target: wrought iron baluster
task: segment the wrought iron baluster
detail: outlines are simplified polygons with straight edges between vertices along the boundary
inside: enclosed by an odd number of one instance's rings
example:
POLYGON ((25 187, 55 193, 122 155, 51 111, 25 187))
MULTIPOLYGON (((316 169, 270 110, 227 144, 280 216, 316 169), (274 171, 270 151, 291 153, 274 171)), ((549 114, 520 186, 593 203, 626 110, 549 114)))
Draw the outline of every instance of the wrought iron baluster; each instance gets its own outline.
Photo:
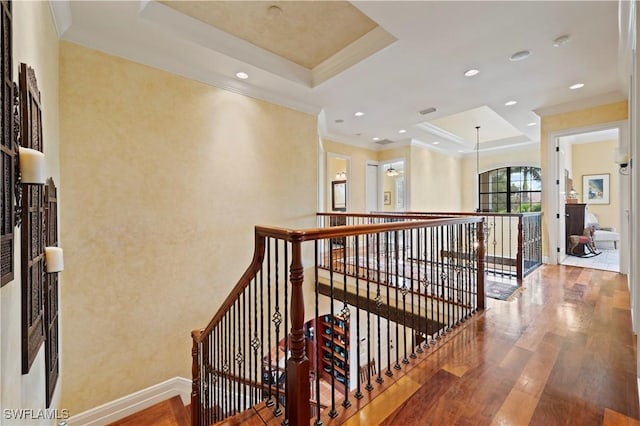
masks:
MULTIPOLYGON (((284 329, 283 333, 285 342, 284 349, 285 366, 287 357, 290 357, 289 352, 289 300, 288 296, 289 292, 289 256, 288 245, 286 241, 283 241, 284 259, 283 267, 284 285, 283 289, 284 293, 284 329)), ((285 399, 289 401, 289 390, 285 385, 285 399)), ((286 368, 283 374, 284 374, 284 383, 286 383, 286 368)))
MULTIPOLYGON (((414 289, 414 279, 418 279, 414 275, 414 267, 417 268, 417 275, 419 278, 420 272, 419 251, 420 245, 419 240, 419 228, 409 231, 411 236, 410 241, 410 256, 411 258, 410 263, 411 303, 411 325, 410 329, 411 337, 411 352, 410 357, 414 359, 416 358, 416 334, 418 330, 416 326, 416 317, 414 309, 415 302, 414 297, 415 292, 414 289), (415 253, 414 248, 415 245, 418 247, 418 254, 415 253)), ((418 300, 418 315, 420 315, 420 305, 419 284, 418 286, 418 295, 416 296, 418 300)))
MULTIPOLYGON (((370 391, 374 388, 371 384, 371 370, 370 365, 372 360, 371 353, 371 309, 367 309, 367 338, 367 360, 368 364, 367 371, 367 383, 365 387, 366 390, 370 391)), ((370 244, 371 240, 371 235, 367 233, 365 242, 366 250, 366 276, 367 306, 371 306, 370 302, 371 300, 370 288, 371 280, 371 263, 370 252, 371 248, 370 244)))
MULTIPOLYGON (((316 418, 314 422, 314 426, 320 426, 324 423, 321 420, 321 409, 320 380, 321 371, 320 370, 320 347, 319 340, 320 328, 317 322, 319 317, 319 282, 318 267, 316 267, 314 272, 315 288, 315 314, 314 319, 315 331, 314 335, 315 351, 315 376, 316 398, 317 407, 316 412, 316 418)), ((318 265, 319 259, 319 250, 318 248, 319 244, 318 240, 314 241, 315 259, 315 264, 318 265)))
POLYGON ((386 347, 387 345, 387 370, 385 374, 390 377, 393 376, 393 372, 391 370, 391 347, 390 342, 391 340, 390 335, 391 331, 390 324, 391 320, 390 301, 390 286, 393 280, 390 278, 394 277, 391 275, 392 271, 391 258, 390 253, 391 239, 389 232, 385 232, 387 245, 386 246, 385 255, 387 267, 386 272, 386 294, 387 316, 387 337, 388 341, 386 347))
MULTIPOLYGON (((360 321, 360 265, 360 236, 355 236, 355 250, 356 278, 356 302, 355 306, 356 314, 356 349, 355 353, 356 361, 356 376, 355 378, 357 385, 355 396, 356 399, 360 399, 364 396, 361 391, 361 382, 360 378, 361 362, 361 356, 360 321)), ((345 381, 348 385, 349 380, 345 377, 345 381)), ((347 384, 347 395, 349 392, 349 387, 347 384)), ((350 370, 349 366, 347 365, 348 370, 350 370)), ((350 327, 351 332, 352 327, 350 327)))
MULTIPOLYGON (((346 336, 342 336, 345 338, 345 350, 343 354, 345 359, 344 364, 344 375, 343 375, 345 387, 344 398, 342 405, 344 408, 348 408, 351 404, 349 400, 349 378, 348 374, 349 356, 349 343, 346 339, 346 336)), ((339 314, 340 317, 343 322, 345 329, 349 327, 350 311, 347 302, 347 274, 343 273, 343 306, 339 314)), ((344 243, 345 247, 343 251, 343 264, 347 265, 347 256, 346 249, 348 246, 347 242, 349 241, 348 237, 344 237, 344 243)))
MULTIPOLYGON (((407 323, 406 312, 407 314, 406 303, 406 297, 408 293, 408 289, 406 284, 407 278, 406 266, 408 260, 406 254, 406 249, 407 245, 406 238, 406 230, 403 230, 401 234, 402 238, 402 286, 401 290, 403 307, 403 329, 402 327, 403 335, 403 363, 408 365, 407 350, 407 337, 406 333, 407 323)), ((396 359, 396 368, 399 370, 400 366, 397 361, 399 357, 399 354, 396 359)), ((396 326, 398 326, 399 318, 398 314, 398 322, 396 322, 396 326)), ((396 291, 399 285, 400 284, 396 285, 396 291)), ((400 257, 397 253, 396 258, 400 257)))
MULTIPOLYGON (((268 364, 266 368, 268 374, 267 378, 268 382, 268 399, 266 403, 266 407, 272 407, 275 403, 273 400, 272 390, 273 386, 272 355, 271 349, 273 346, 270 320, 267 324, 267 333, 268 333, 266 349, 268 354, 268 364)), ((268 238, 266 247, 267 251, 267 257, 266 261, 267 269, 267 276, 266 280, 267 286, 267 313, 271 319, 271 238, 268 238)))
POLYGON ((276 383, 276 389, 275 408, 273 412, 275 417, 279 417, 282 413, 281 405, 280 398, 281 400, 280 391, 280 365, 279 361, 280 349, 280 326, 282 318, 280 311, 279 286, 279 255, 278 240, 274 239, 274 270, 275 279, 274 283, 275 287, 275 311, 272 320, 275 326, 275 344, 276 352, 275 367, 276 375, 275 379, 276 383))
MULTIPOLYGON (((381 266, 380 251, 381 247, 380 240, 380 233, 376 233, 376 280, 377 286, 376 293, 377 323, 377 336, 378 334, 377 344, 379 364, 378 371, 378 375, 376 382, 380 384, 385 380, 382 377, 382 353, 381 330, 381 319, 382 299, 380 291, 381 277, 381 266)), ((388 342, 384 342, 388 345, 388 342)))
POLYGON ((328 414, 331 418, 335 418, 338 414, 336 410, 335 397, 335 354, 335 332, 333 328, 335 315, 334 304, 335 297, 334 286, 334 278, 333 267, 334 263, 333 258, 333 246, 330 241, 329 260, 331 266, 329 270, 330 290, 330 315, 329 320, 331 328, 331 401, 331 408, 328 414))

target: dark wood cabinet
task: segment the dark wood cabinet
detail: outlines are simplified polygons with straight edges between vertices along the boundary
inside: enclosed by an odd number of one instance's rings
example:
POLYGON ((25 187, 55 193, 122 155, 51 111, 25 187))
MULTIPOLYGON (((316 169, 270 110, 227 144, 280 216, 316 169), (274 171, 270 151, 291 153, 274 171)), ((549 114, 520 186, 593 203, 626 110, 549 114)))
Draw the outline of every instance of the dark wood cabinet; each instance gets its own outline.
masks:
POLYGON ((565 204, 565 223, 566 253, 570 255, 582 255, 585 253, 584 244, 579 244, 571 253, 570 251, 569 236, 574 235, 583 235, 585 227, 586 204, 565 204))

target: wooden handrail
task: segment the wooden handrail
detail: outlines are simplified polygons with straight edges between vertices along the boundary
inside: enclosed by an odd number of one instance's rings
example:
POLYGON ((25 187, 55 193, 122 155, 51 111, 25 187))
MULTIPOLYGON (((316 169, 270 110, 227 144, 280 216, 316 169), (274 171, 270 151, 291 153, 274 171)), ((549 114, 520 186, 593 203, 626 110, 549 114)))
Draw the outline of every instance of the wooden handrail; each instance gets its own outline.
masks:
POLYGON ((398 218, 405 218, 404 222, 379 223, 375 224, 346 225, 334 226, 326 228, 312 228, 301 230, 293 230, 285 228, 256 226, 257 233, 266 237, 270 237, 292 242, 301 242, 335 238, 349 236, 361 235, 384 232, 450 225, 482 222, 482 218, 473 217, 451 218, 434 217, 433 219, 417 220, 406 220, 407 218, 399 215, 398 218))
MULTIPOLYGON (((202 336, 208 335, 241 293, 260 269, 264 259, 265 247, 265 238, 269 237, 291 242, 300 242, 334 238, 382 232, 467 223, 482 222, 482 218, 467 217, 463 218, 439 218, 387 223, 337 226, 328 228, 312 228, 299 230, 267 226, 256 226, 254 232, 255 248, 251 263, 218 310, 216 314, 205 328, 192 331, 192 338, 198 342, 202 341, 202 336)), ((406 216, 397 215, 397 218, 406 218, 406 216)))

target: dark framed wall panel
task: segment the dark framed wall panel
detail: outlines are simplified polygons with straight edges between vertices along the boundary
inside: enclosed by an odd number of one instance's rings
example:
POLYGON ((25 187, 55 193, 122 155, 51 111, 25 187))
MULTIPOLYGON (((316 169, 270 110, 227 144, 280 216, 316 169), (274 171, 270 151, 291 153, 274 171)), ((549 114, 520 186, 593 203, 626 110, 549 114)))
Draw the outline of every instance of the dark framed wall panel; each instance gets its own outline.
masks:
MULTIPOLYGON (((55 390, 59 374, 59 345, 58 332, 59 328, 58 277, 58 273, 45 273, 44 301, 45 337, 46 394, 46 406, 49 407, 55 390)), ((58 246, 58 226, 57 203, 57 189, 52 178, 49 178, 44 189, 45 193, 45 243, 47 247, 54 246, 58 246)))
POLYGON ((15 245, 14 236, 15 213, 14 206, 15 164, 17 159, 16 146, 14 141, 13 120, 13 108, 14 98, 12 68, 12 25, 11 2, 3 1, 0 4, 0 45, 2 64, 2 78, 0 90, 0 103, 2 110, 2 115, 0 119, 0 165, 2 172, 2 193, 0 199, 0 287, 6 284, 14 279, 14 249, 15 245))
MULTIPOLYGON (((28 373, 38 351, 44 341, 44 236, 44 218, 45 205, 43 185, 23 184, 22 203, 21 259, 22 297, 22 374, 28 373)), ((34 70, 23 63, 20 68, 19 83, 21 114, 21 124, 20 128, 21 146, 43 152, 42 127, 40 96, 34 70)))

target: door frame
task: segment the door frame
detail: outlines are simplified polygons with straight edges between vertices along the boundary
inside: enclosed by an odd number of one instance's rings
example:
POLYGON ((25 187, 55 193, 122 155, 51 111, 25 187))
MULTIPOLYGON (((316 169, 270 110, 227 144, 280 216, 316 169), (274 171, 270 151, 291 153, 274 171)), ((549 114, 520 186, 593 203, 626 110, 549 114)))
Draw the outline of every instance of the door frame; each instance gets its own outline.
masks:
POLYGON ((367 160, 365 166, 365 212, 370 213, 367 208, 368 204, 369 185, 368 172, 368 166, 373 166, 377 167, 376 180, 376 188, 375 188, 377 203, 375 210, 377 211, 381 211, 381 192, 380 185, 381 177, 379 172, 380 170, 380 162, 372 160, 367 160))
MULTIPOLYGON (((565 239, 565 230, 560 228, 560 221, 558 217, 560 213, 560 184, 564 178, 564 168, 559 165, 556 149, 558 138, 584 133, 616 128, 618 129, 618 146, 627 147, 629 142, 628 120, 618 121, 568 129, 549 133, 547 141, 548 160, 547 164, 551 165, 551 173, 544 173, 543 180, 543 188, 551 188, 543 198, 546 207, 545 211, 549 218, 547 222, 548 228, 546 232, 548 240, 548 256, 545 263, 559 264, 561 256, 558 256, 557 248, 561 246, 558 239, 565 239)), ((621 178, 621 183, 618 189, 618 195, 621 201, 620 206, 620 232, 621 236, 620 247, 620 269, 621 273, 627 273, 629 266, 629 249, 630 245, 628 217, 624 212, 630 208, 629 202, 631 194, 629 184, 624 185, 621 178)))

